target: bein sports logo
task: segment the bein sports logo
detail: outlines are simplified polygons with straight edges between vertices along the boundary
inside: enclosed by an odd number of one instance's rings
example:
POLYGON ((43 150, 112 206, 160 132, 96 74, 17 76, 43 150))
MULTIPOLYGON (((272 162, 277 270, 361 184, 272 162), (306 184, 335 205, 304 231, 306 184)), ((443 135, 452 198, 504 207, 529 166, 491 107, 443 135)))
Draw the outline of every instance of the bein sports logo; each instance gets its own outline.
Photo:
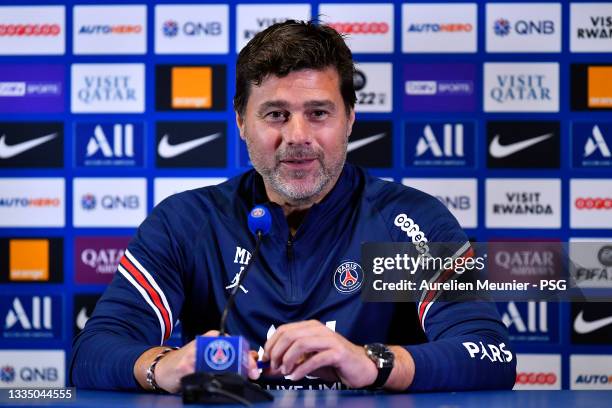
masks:
POLYGON ((429 248, 427 244, 428 240, 425 236, 424 232, 421 231, 419 225, 410 218, 405 214, 401 213, 396 216, 394 221, 394 225, 398 227, 407 234, 408 237, 410 237, 412 242, 414 243, 417 250, 421 255, 429 255, 429 248))
POLYGON ((232 365, 236 357, 236 352, 231 343, 225 340, 219 339, 208 344, 204 352, 205 363, 211 368, 220 371, 226 369, 232 365))

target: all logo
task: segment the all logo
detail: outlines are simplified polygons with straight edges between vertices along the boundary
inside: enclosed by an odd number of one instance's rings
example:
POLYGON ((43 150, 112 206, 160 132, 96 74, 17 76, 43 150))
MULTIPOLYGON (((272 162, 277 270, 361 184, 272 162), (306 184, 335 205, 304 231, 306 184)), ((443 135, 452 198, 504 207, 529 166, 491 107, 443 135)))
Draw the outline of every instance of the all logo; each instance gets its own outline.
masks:
POLYGON ((534 301, 522 302, 509 301, 511 302, 498 302, 497 306, 503 322, 509 330, 509 334, 511 342, 532 343, 557 343, 559 340, 559 312, 558 303, 552 302, 534 301))
POLYGON ((339 293, 346 294, 352 293, 360 289, 363 282, 364 276, 362 268, 358 263, 350 261, 345 261, 336 268, 333 277, 334 286, 339 293))
POLYGON ((71 68, 72 77, 71 108, 72 113, 143 113, 145 109, 145 73, 144 64, 73 64, 71 68))
POLYGON ((323 18, 323 23, 330 26, 340 33, 346 36, 346 42, 353 53, 392 53, 394 49, 394 19, 393 4, 320 4, 319 13, 323 18))
POLYGON ((476 75, 476 67, 472 64, 405 64, 403 70, 404 92, 403 106, 405 111, 410 112, 470 112, 475 110, 476 104, 475 87, 476 75))
POLYGON ((155 5, 155 54, 224 54, 229 51, 229 9, 228 5, 155 5))
POLYGON ((612 52, 612 4, 608 3, 590 3, 586 4, 570 3, 570 48, 571 52, 612 52))
POLYGON ((61 296, 55 295, 47 295, 43 296, 35 295, 0 295, 0 315, 3 320, 0 330, 2 339, 61 339, 62 335, 62 317, 63 302, 61 296))
POLYGON ((574 122, 572 125, 572 163, 575 168, 612 168, 612 155, 611 151, 612 143, 612 123, 606 122, 587 122, 589 123, 574 122))
POLYGON ((476 4, 402 4, 402 52, 407 53, 437 53, 441 52, 456 53, 473 53, 477 51, 477 9, 476 4))
POLYGON ((612 288, 612 238, 570 238, 570 259, 571 275, 579 287, 586 288, 612 288))
POLYGON ((74 54, 145 54, 147 49, 146 42, 146 6, 142 5, 103 6, 95 5, 78 5, 73 8, 74 18, 74 54))
POLYGON ((47 64, 31 65, 3 64, 0 68, 0 113, 60 113, 64 111, 65 66, 61 65, 53 65, 47 64))
POLYGON ((49 282, 58 283, 63 281, 63 238, 23 238, 0 238, 0 282, 17 282, 21 283, 36 282, 49 282))
POLYGON ((114 276, 118 265, 130 240, 130 237, 75 237, 74 263, 75 267, 75 280, 77 283, 90 284, 109 284, 114 276))
POLYGON ((311 16, 311 8, 310 4, 283 4, 281 8, 276 5, 251 4, 238 4, 236 7, 237 24, 236 31, 236 51, 238 52, 258 33, 276 23, 280 23, 290 19, 305 21, 310 20, 311 16))
POLYGON ((404 141, 404 166, 409 167, 474 167, 475 163, 474 157, 475 141, 475 122, 407 122, 405 126, 404 141))
POLYGON ((73 223, 75 227, 136 227, 143 221, 146 215, 147 202, 146 197, 146 179, 142 178, 74 178, 73 183, 73 223))
POLYGON ((144 123, 101 123, 91 122, 89 123, 75 123, 75 159, 77 167, 117 166, 122 167, 144 167, 144 123))
POLYGON ((492 168, 560 168, 560 123, 555 121, 523 122, 489 121, 487 125, 487 138, 488 144, 487 167, 492 168))
POLYGON ((156 109, 160 111, 181 110, 209 110, 216 111, 225 110, 226 104, 226 70, 224 65, 196 66, 183 66, 157 65, 156 70, 156 109))
POLYGON ((559 112, 559 63, 484 63, 484 112, 559 112))
POLYGON ((612 109, 612 65, 590 64, 571 64, 571 94, 570 101, 572 110, 580 111, 593 110, 608 110, 612 109))
POLYGON ((561 183, 559 179, 494 179, 490 178, 485 180, 486 196, 486 228, 561 228, 561 183))
POLYGON ((608 302, 571 302, 572 322, 571 339, 573 344, 610 344, 610 338, 612 338, 612 303, 608 302))
POLYGON ((392 159, 393 155, 392 144, 392 123, 389 121, 357 121, 354 125, 347 146, 347 161, 354 164, 371 168, 387 168, 392 167, 392 159))
POLYGON ((1 6, 0 11, 0 55, 63 55, 65 51, 65 6, 1 6))
POLYGON ((391 112, 393 103, 392 82, 392 65, 389 63, 359 63, 355 65, 356 70, 354 76, 354 87, 356 92, 357 100, 355 108, 356 112, 391 112))
POLYGON ((443 203, 458 221, 463 228, 476 228, 478 223, 477 216, 477 179, 461 178, 406 178, 402 180, 403 184, 425 192, 434 196, 443 203))
POLYGON ((210 342, 207 346, 204 352, 204 358, 206 363, 210 368, 221 371, 226 369, 232 365, 236 358, 236 351, 233 345, 228 341, 221 339, 210 342))
POLYGON ((87 322, 92 315, 96 305, 101 296, 98 294, 76 294, 74 297, 73 322, 74 322, 73 329, 73 333, 75 336, 83 330, 87 322))
POLYGON ((63 124, 59 122, 0 122, 0 168, 63 167, 63 124))
POLYGON ((582 228, 605 229, 612 228, 612 180, 608 179, 570 179, 570 224, 571 228, 582 228))
POLYGON ((227 146, 226 127, 225 122, 158 122, 156 128, 156 140, 157 148, 156 165, 161 168, 180 167, 202 168, 207 167, 226 167, 227 146))
POLYGON ((525 3, 515 4, 499 3, 501 4, 487 3, 486 8, 486 20, 487 24, 486 41, 487 52, 561 52, 561 7, 560 3, 548 4, 529 4, 525 3))

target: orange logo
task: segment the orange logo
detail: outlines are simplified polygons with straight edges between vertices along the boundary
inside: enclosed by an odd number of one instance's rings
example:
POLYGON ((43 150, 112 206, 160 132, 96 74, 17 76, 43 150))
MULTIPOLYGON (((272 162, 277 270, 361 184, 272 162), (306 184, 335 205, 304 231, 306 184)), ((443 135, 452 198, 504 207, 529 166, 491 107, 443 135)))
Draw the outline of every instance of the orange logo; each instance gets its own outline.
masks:
POLYGON ((210 109, 212 106, 212 67, 172 67, 171 80, 172 85, 171 96, 171 104, 173 109, 210 109))
POLYGON ((594 66, 588 66, 588 108, 612 108, 612 67, 594 66))
POLYGON ((12 281, 49 281, 49 241, 45 239, 12 239, 9 243, 9 279, 12 281))

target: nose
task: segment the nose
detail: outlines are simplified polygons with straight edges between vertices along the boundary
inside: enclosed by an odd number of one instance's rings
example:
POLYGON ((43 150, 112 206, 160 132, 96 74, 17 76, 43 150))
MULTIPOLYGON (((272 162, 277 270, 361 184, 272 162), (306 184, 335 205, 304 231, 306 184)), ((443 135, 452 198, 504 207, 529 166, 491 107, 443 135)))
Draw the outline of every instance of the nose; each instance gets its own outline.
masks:
POLYGON ((292 115, 288 123, 284 128, 284 132, 283 137, 284 141, 289 145, 311 144, 311 135, 307 120, 300 115, 292 115))

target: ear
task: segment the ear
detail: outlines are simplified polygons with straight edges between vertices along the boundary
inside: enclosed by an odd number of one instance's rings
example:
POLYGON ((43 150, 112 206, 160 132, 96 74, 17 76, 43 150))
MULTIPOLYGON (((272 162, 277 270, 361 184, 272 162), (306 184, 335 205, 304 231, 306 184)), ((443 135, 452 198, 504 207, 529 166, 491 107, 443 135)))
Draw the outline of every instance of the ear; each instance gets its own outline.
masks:
POLYGON ((235 111, 236 123, 239 129, 239 135, 242 140, 245 140, 245 133, 244 129, 245 125, 244 120, 237 111, 236 113, 235 111))
POLYGON ((353 107, 350 112, 348 116, 347 131, 347 138, 349 138, 352 132, 352 128, 355 121, 355 111, 353 107))

